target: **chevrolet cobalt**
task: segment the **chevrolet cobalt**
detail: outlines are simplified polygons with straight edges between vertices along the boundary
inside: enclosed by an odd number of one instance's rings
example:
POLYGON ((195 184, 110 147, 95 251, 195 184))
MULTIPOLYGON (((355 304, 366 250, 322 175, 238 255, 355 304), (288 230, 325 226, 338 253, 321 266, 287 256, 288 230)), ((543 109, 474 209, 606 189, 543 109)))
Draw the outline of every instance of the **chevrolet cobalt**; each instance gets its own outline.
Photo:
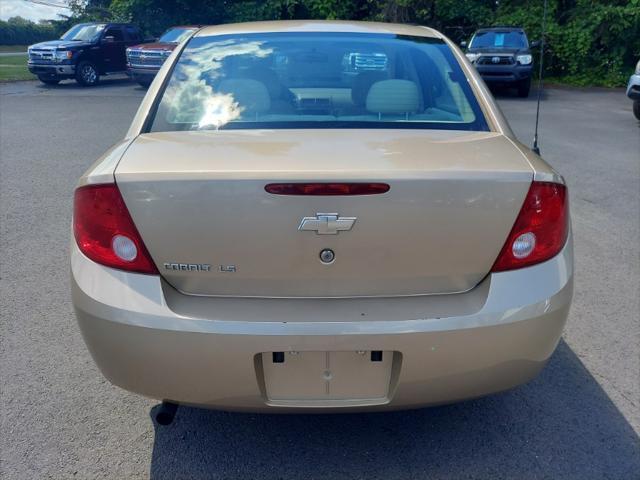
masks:
POLYGON ((563 178, 538 156, 517 141, 478 73, 454 44, 435 30, 418 26, 349 22, 294 21, 223 25, 197 30, 175 50, 155 78, 125 137, 82 175, 75 192, 71 254, 73 303, 85 343, 105 377, 122 388, 169 403, 242 411, 287 412, 404 409, 457 401, 506 390, 534 378, 557 346, 570 307, 573 281, 573 256, 567 191, 563 178))

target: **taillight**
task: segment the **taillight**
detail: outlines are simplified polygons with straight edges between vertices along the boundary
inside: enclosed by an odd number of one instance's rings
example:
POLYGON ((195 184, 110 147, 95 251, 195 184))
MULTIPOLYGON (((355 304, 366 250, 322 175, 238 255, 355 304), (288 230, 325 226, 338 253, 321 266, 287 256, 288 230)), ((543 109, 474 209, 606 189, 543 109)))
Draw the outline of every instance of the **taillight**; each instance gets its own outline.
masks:
POLYGON ((157 274, 158 272, 138 232, 128 211, 120 192, 115 184, 100 184, 81 187, 75 190, 73 227, 75 238, 79 248, 89 259, 106 266, 118 269, 147 274, 157 274))
POLYGON ((557 255, 563 247, 568 235, 569 223, 567 189, 564 185, 544 182, 533 182, 522 206, 519 214, 503 248, 493 266, 492 272, 505 271, 524 267, 543 262, 557 255))

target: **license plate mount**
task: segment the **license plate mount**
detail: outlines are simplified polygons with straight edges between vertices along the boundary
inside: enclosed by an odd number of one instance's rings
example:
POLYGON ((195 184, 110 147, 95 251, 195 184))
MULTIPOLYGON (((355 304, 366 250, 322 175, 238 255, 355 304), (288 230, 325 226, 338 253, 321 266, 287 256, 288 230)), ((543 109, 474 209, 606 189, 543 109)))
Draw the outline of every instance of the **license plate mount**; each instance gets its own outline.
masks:
POLYGON ((265 394, 269 403, 274 405, 301 406, 315 405, 320 406, 361 404, 368 405, 388 403, 394 358, 394 351, 370 350, 368 351, 305 351, 265 352, 261 354, 262 369, 264 377, 265 394))

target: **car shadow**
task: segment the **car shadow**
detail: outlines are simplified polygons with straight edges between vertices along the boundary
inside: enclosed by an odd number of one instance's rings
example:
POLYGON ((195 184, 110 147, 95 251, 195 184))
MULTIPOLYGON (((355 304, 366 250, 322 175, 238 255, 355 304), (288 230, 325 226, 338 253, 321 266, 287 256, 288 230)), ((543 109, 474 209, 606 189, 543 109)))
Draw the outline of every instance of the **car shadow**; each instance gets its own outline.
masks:
POLYGON ((90 87, 81 86, 74 79, 66 79, 55 85, 47 85, 39 82, 36 88, 44 90, 81 90, 86 89, 90 90, 116 86, 131 86, 136 85, 127 75, 116 75, 112 76, 102 76, 99 82, 96 86, 90 87))
POLYGON ((541 478, 624 479, 638 478, 640 470, 640 440, 632 428, 566 343, 562 342, 540 377, 528 384, 502 394, 448 406, 401 412, 366 414, 306 415, 268 415, 228 413, 181 407, 172 426, 156 425, 150 475, 153 480, 184 478, 268 478, 275 479, 348 478, 384 479, 437 478, 537 479, 541 478))

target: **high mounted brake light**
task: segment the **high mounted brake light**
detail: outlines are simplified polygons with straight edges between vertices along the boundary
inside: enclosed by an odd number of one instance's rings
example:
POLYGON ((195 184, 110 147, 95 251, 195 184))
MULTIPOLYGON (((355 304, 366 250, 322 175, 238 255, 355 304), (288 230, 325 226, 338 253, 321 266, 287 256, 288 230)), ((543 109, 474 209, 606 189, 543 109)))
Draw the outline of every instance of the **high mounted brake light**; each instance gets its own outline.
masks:
POLYGON ((514 225, 501 251, 492 268, 492 273, 520 268, 543 262, 557 255, 566 243, 569 229, 568 200, 566 187, 562 184, 533 181, 514 225))
POLYGON ((99 184, 80 187, 75 191, 74 202, 73 231, 76 241, 82 253, 95 262, 109 267, 133 272, 149 274, 158 274, 157 269, 146 248, 130 215, 116 184, 99 184))
POLYGON ((388 192, 391 187, 385 183, 319 183, 274 183, 265 185, 265 190, 269 193, 277 195, 298 195, 321 196, 352 195, 369 195, 382 194, 388 192))

